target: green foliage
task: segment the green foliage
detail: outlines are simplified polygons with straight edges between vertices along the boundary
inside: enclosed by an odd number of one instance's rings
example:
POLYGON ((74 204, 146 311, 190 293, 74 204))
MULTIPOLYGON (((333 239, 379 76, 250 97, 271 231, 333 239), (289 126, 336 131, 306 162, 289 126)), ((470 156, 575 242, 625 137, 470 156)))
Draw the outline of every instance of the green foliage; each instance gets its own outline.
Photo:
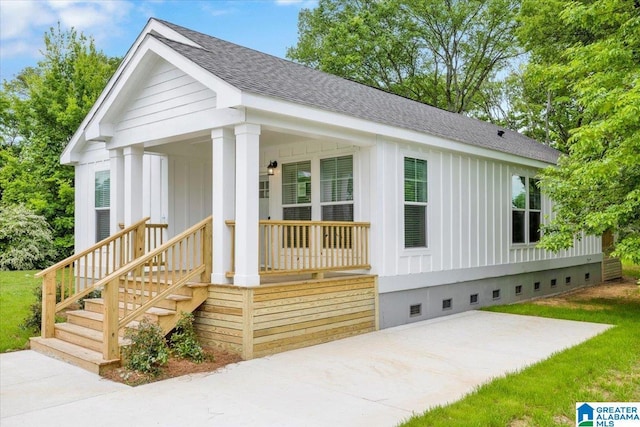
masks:
POLYGON ((52 233, 44 217, 36 214, 22 205, 14 205, 12 206, 0 206, 0 270, 24 270, 40 268, 46 264, 54 256, 52 233))
POLYGON ((203 362, 205 359, 205 353, 198 340, 193 325, 194 317, 192 313, 181 312, 181 317, 176 326, 174 331, 171 336, 170 341, 170 346, 173 353, 179 357, 182 358, 191 360, 197 363, 203 362))
POLYGON ((169 350, 162 329, 157 325, 151 323, 148 319, 144 318, 139 324, 137 328, 129 328, 124 337, 132 343, 122 348, 122 354, 125 365, 128 369, 156 376, 160 371, 161 367, 168 362, 169 354, 169 350))
POLYGON ((296 61, 324 71, 455 112, 469 112, 479 109, 478 104, 486 104, 486 90, 494 76, 519 54, 515 41, 515 18, 519 2, 514 0, 464 1, 424 0, 388 0, 382 1, 320 0, 316 8, 301 10, 299 17, 299 38, 296 46, 288 49, 287 56, 296 61))
POLYGON ((611 228, 618 236, 614 255, 635 263, 640 263, 640 66, 640 15, 633 3, 620 0, 597 0, 586 4, 563 2, 563 9, 556 11, 566 27, 585 35, 582 40, 558 49, 557 61, 547 67, 546 77, 569 93, 581 110, 580 124, 571 131, 567 147, 568 154, 560 159, 558 167, 545 170, 542 179, 543 188, 555 202, 555 215, 545 228, 540 246, 555 251, 572 247, 575 238, 580 238, 583 233, 598 235, 611 228))
POLYGON ((52 228, 57 259, 70 255, 73 249, 73 216, 74 212, 73 167, 60 165, 59 158, 65 147, 102 90, 119 62, 118 58, 110 58, 96 50, 92 39, 79 34, 74 30, 62 31, 59 26, 45 34, 45 47, 42 58, 36 67, 24 68, 13 81, 4 81, 0 97, 0 180, 0 203, 4 206, 22 204, 44 217, 52 228))
MULTIPOLYGON (((29 307, 29 313, 20 326, 23 329, 34 333, 39 334, 41 330, 42 314, 42 285, 39 284, 31 290, 35 300, 29 307)), ((61 287, 60 283, 56 283, 56 301, 60 301, 61 297, 61 287)))
POLYGON ((35 332, 31 329, 22 327, 21 323, 25 317, 29 315, 29 310, 30 306, 37 298, 32 291, 33 287, 39 283, 40 279, 34 278, 34 271, 0 271, 0 353, 8 351, 27 349, 28 344, 28 340, 35 332))

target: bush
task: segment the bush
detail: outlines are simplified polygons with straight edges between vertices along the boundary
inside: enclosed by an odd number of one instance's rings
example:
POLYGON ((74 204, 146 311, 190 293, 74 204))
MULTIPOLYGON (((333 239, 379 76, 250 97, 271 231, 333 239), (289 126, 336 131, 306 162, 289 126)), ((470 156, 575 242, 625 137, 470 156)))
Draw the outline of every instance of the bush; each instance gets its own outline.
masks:
POLYGON ((29 270, 41 268, 55 256, 54 244, 50 227, 45 218, 35 213, 22 205, 0 206, 0 270, 29 270))
MULTIPOLYGON (((36 334, 39 334, 41 331, 42 313, 42 288, 40 284, 33 289, 33 293, 36 297, 36 301, 29 307, 30 313, 20 326, 24 329, 32 331, 36 334)), ((61 287, 60 283, 57 283, 56 288, 56 301, 60 301, 61 295, 61 287)))
POLYGON ((139 324, 137 329, 129 328, 124 337, 132 342, 123 348, 122 353, 123 359, 126 368, 132 370, 156 376, 160 372, 160 368, 168 362, 169 350, 162 329, 157 325, 151 323, 148 319, 144 318, 139 324))
POLYGON ((192 313, 181 312, 181 318, 178 322, 171 336, 170 341, 172 352, 178 357, 185 359, 189 359, 197 363, 204 361, 205 357, 205 353, 198 341, 193 325, 194 317, 192 313))

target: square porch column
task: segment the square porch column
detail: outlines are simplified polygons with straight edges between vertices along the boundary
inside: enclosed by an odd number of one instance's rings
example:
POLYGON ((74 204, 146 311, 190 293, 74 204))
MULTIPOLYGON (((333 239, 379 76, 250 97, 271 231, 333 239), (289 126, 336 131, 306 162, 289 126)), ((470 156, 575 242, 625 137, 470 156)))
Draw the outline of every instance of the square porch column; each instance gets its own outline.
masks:
POLYGON ((143 209, 143 160, 144 148, 141 146, 131 146, 123 148, 124 164, 124 221, 126 227, 142 219, 143 209))
POLYGON ((230 227, 226 224, 226 220, 233 220, 235 215, 235 137, 232 129, 219 128, 211 130, 212 146, 212 181, 212 214, 213 220, 212 231, 213 253, 211 283, 218 284, 230 283, 231 279, 226 276, 226 272, 231 269, 231 243, 232 237, 230 227))
POLYGON ((119 224, 124 222, 124 164, 123 149, 109 149, 110 165, 110 234, 114 234, 119 231, 119 224))
POLYGON ((235 214, 236 218, 235 235, 235 267, 234 284, 245 286, 256 286, 260 285, 259 266, 259 245, 258 241, 259 231, 259 143, 260 129, 259 125, 245 123, 235 127, 236 143, 236 183, 235 214))

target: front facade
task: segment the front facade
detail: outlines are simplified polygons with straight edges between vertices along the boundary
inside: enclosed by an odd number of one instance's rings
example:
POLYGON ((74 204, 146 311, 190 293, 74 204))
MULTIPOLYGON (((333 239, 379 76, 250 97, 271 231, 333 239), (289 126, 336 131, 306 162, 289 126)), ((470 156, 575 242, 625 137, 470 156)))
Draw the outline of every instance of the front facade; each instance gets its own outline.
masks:
MULTIPOLYGON (((352 274, 376 276, 378 305, 376 322, 383 328, 495 304, 531 298, 598 281, 601 276, 602 251, 600 238, 585 236, 570 250, 555 254, 535 247, 540 237, 539 226, 552 212, 551 202, 535 186, 539 170, 555 163, 558 152, 520 135, 488 124, 446 112, 196 33, 166 22, 151 20, 63 154, 62 161, 76 167, 76 248, 81 249, 145 217, 168 226, 167 238, 212 215, 211 283, 232 289, 258 289, 269 275, 304 273, 322 283, 324 272, 347 270, 352 274)), ((203 325, 215 318, 206 307, 199 318, 203 325)))

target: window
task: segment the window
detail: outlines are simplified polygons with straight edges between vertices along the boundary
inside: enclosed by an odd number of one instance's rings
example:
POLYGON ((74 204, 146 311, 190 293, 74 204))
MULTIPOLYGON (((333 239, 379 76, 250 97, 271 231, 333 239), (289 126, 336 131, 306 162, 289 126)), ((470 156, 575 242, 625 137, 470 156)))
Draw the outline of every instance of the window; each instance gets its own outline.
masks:
POLYGON ((566 285, 570 285, 571 283, 571 276, 567 276, 569 277, 565 277, 565 283, 566 285))
POLYGON ((552 288, 557 286, 557 279, 553 278, 555 279, 551 279, 550 286, 551 288, 552 286, 552 288))
POLYGON ((534 285, 534 291, 539 291, 540 289, 540 282, 535 282, 534 285))
POLYGON ((100 241, 110 236, 110 171, 98 171, 95 175, 95 214, 96 220, 95 224, 96 236, 96 242, 100 241))
POLYGON ((406 157, 404 159, 404 232, 405 248, 427 247, 427 202, 428 198, 427 191, 427 164, 426 160, 406 157))
POLYGON ((478 304, 478 296, 480 296, 476 293, 477 294, 471 294, 470 297, 470 303, 471 305, 478 304))
POLYGON ((492 296, 493 300, 501 299, 500 298, 500 290, 498 289, 492 291, 492 296))
POLYGON ((515 293, 516 295, 520 295, 522 292, 522 285, 516 285, 515 289, 515 293))
POLYGON ((323 159, 320 162, 320 183, 322 214, 322 220, 327 221, 353 221, 353 155, 333 158, 323 159))
POLYGON ((540 241, 541 207, 541 193, 539 187, 539 180, 519 175, 512 175, 512 243, 534 243, 540 241))
POLYGON ((283 220, 311 220, 311 165, 310 161, 296 163, 284 164, 282 171, 282 188, 283 220))

